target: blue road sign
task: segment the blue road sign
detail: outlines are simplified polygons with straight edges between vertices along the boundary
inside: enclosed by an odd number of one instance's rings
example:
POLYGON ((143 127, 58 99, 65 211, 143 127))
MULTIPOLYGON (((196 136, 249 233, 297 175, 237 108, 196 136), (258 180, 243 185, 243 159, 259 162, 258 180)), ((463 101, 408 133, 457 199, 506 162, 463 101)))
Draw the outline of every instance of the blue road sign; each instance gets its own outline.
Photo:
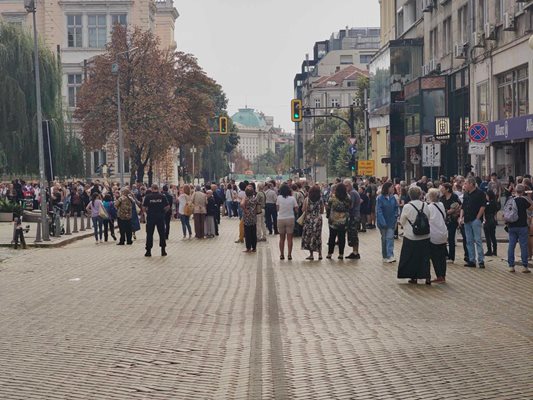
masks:
POLYGON ((349 150, 348 151, 349 154, 352 155, 356 154, 357 152, 357 148, 354 146, 350 146, 349 150))

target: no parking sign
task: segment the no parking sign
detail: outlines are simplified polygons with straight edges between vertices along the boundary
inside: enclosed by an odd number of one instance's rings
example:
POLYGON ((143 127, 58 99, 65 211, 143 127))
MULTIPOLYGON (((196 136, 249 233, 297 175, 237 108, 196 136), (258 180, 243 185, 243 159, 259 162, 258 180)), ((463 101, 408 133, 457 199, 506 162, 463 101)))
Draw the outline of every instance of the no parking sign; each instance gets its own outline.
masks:
POLYGON ((482 143, 486 141, 488 137, 488 128, 484 124, 478 123, 474 123, 476 124, 471 125, 468 130, 468 134, 471 141, 478 143, 482 143))

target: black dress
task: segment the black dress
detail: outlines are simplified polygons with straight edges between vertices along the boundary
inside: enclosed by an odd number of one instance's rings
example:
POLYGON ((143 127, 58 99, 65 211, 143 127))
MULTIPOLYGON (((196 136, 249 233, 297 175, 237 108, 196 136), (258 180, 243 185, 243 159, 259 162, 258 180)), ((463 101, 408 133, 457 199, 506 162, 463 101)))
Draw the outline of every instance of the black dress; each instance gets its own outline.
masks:
POLYGON ((398 273, 397 277, 400 279, 425 279, 427 280, 431 278, 430 267, 430 239, 416 240, 412 240, 405 237, 404 236, 398 268, 398 273))

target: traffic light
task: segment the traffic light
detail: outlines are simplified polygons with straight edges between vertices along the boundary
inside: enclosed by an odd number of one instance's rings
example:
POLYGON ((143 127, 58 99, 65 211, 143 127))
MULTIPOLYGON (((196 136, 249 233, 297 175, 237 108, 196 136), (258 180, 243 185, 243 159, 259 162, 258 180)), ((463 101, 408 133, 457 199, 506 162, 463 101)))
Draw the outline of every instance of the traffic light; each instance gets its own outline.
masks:
POLYGON ((349 167, 351 171, 355 171, 356 168, 356 164, 355 155, 352 155, 348 163, 348 167, 349 167))
POLYGON ((293 99, 291 102, 291 118, 292 122, 301 122, 303 118, 302 109, 302 100, 297 99, 293 99))
POLYGON ((228 118, 226 117, 219 117, 219 130, 220 134, 224 135, 228 133, 228 118))

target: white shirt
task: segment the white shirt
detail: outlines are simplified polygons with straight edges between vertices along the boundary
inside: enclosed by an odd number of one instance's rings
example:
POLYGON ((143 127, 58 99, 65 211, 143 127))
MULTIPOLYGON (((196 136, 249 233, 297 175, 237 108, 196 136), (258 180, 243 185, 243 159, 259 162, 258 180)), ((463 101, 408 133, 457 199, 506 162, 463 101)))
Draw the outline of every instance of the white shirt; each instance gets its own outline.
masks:
POLYGON ((226 200, 227 201, 233 201, 233 191, 234 193, 233 189, 227 189, 225 194, 226 200))
POLYGON ((436 245, 443 244, 447 243, 448 234, 448 230, 445 222, 445 218, 446 213, 443 205, 441 202, 429 204, 430 216, 429 220, 430 226, 430 242, 436 245))
POLYGON ((184 215, 184 208, 187 202, 188 201, 190 200, 190 196, 189 196, 184 193, 182 193, 178 198, 178 205, 179 203, 178 210, 178 214, 183 215, 184 215))
POLYGON ((417 210, 413 206, 413 205, 419 210, 421 210, 423 205, 423 211, 427 216, 429 221, 430 215, 430 211, 428 205, 419 200, 413 200, 407 204, 403 207, 399 222, 403 226, 404 232, 404 237, 411 240, 421 240, 430 238, 430 235, 414 235, 412 227, 410 223, 414 223, 417 216, 417 210))
POLYGON ((294 209, 298 207, 296 199, 292 196, 288 196, 285 198, 278 194, 276 204, 279 208, 278 213, 278 219, 294 219, 294 209))

